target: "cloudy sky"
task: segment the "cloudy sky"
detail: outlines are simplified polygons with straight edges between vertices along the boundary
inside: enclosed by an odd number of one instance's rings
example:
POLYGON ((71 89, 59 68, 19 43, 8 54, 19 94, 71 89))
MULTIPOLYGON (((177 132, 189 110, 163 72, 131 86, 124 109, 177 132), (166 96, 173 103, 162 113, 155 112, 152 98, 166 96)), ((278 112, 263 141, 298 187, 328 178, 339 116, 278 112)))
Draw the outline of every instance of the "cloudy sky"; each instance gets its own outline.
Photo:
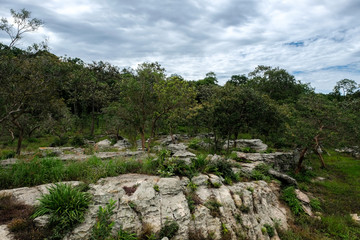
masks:
MULTIPOLYGON (((189 80, 195 80, 203 78, 207 72, 214 71, 218 77, 220 85, 224 83, 234 74, 247 74, 258 65, 265 65, 283 68, 303 82, 310 82, 317 92, 330 92, 337 81, 347 78, 360 82, 360 0, 225 0, 97 0, 1 0, 0 16, 10 18, 10 9, 19 10, 24 8, 32 12, 32 16, 43 20, 46 24, 35 33, 28 33, 17 46, 24 48, 32 43, 48 38, 51 52, 59 56, 78 57, 88 62, 104 60, 120 67, 136 67, 138 63, 157 61, 166 69, 168 74, 177 73, 189 80)), ((0 42, 8 43, 9 39, 5 32, 0 32, 0 42)))

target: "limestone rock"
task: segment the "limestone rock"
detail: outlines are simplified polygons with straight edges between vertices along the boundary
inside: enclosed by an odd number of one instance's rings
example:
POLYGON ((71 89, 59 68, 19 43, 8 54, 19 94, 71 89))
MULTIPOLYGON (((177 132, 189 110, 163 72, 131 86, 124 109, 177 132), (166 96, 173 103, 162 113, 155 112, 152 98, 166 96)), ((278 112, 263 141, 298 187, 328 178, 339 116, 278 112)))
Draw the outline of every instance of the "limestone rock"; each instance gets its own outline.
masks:
POLYGON ((293 178, 285 174, 279 172, 273 169, 271 169, 267 172, 271 175, 279 180, 284 182, 288 184, 297 186, 298 185, 297 181, 293 178))
POLYGON ((296 197, 301 201, 305 203, 310 204, 310 200, 308 196, 304 193, 298 189, 295 189, 296 197))
POLYGON ((118 150, 123 150, 131 147, 131 146, 130 142, 126 139, 121 139, 123 140, 118 140, 117 143, 115 143, 113 147, 120 149, 118 150))
POLYGON ((104 140, 97 142, 96 145, 101 148, 106 148, 111 146, 111 141, 107 139, 104 139, 104 140))
POLYGON ((196 155, 188 151, 184 150, 180 150, 176 152, 175 153, 173 156, 174 157, 183 158, 187 158, 196 157, 196 155))
POLYGON ((1 240, 12 240, 13 238, 9 230, 6 225, 0 225, 0 234, 1 240))
POLYGON ((360 223, 360 216, 359 218, 358 214, 350 214, 350 215, 353 220, 354 221, 358 223, 360 223))
POLYGON ((174 152, 180 151, 184 151, 188 148, 187 147, 184 143, 174 144, 172 144, 172 143, 167 146, 167 147, 170 151, 176 153, 174 152))
MULTIPOLYGON (((250 148, 257 151, 266 151, 268 147, 267 145, 263 143, 260 139, 237 139, 236 142, 236 147, 241 148, 250 148)), ((234 146, 234 141, 232 140, 229 141, 229 146, 230 148, 234 146)), ((227 149, 228 145, 226 142, 223 147, 223 149, 227 149)))

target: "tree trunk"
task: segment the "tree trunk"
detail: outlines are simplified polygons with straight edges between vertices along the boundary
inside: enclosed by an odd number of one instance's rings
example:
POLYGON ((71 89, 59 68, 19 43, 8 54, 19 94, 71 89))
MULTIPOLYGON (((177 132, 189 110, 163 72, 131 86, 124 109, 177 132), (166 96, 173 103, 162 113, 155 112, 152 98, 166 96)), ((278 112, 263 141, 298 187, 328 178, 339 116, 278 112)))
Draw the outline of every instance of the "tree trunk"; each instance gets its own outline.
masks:
POLYGON ((306 147, 301 151, 299 160, 296 170, 295 169, 295 174, 298 174, 300 172, 304 158, 306 153, 308 149, 308 147, 306 147))
POLYGON ((142 128, 140 129, 141 141, 142 147, 142 151, 145 151, 145 135, 144 128, 142 128))
POLYGON ((14 132, 10 129, 7 130, 10 132, 12 138, 11 142, 12 144, 15 139, 14 132))
POLYGON ((92 102, 92 115, 91 113, 92 117, 91 129, 90 136, 93 136, 94 134, 94 129, 95 121, 94 106, 94 102, 92 102))
POLYGON ((229 144, 230 139, 230 135, 231 135, 229 131, 227 141, 227 153, 229 153, 229 148, 230 142, 229 144))
POLYGON ((23 135, 24 133, 23 129, 20 129, 19 132, 19 134, 16 153, 18 155, 22 154, 21 153, 21 148, 23 139, 23 135))
MULTIPOLYGON (((315 143, 314 150, 318 156, 321 162, 321 168, 325 168, 326 167, 324 161, 323 157, 321 153, 318 149, 320 148, 319 137, 319 135, 317 135, 314 137, 315 143)), ((322 128, 322 126, 320 129, 321 132, 322 128)))

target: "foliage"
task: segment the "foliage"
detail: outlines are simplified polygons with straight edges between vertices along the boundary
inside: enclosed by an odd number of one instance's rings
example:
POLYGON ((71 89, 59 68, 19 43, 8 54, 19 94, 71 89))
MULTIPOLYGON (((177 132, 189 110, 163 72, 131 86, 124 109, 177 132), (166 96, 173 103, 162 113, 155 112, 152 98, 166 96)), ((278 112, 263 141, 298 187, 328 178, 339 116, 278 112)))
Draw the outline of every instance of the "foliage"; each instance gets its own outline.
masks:
POLYGON ((87 193, 78 191, 77 189, 65 184, 55 184, 48 189, 49 193, 44 195, 39 199, 39 203, 40 203, 32 217, 33 218, 49 214, 49 226, 53 228, 53 232, 52 239, 62 239, 63 236, 74 228, 77 224, 82 222, 84 220, 84 216, 90 202, 90 195, 87 193))
POLYGON ((293 214, 298 215, 304 212, 303 211, 300 201, 297 198, 295 192, 295 190, 293 186, 289 186, 291 187, 288 187, 283 190, 281 198, 288 204, 293 214))
POLYGON ((319 199, 315 198, 312 198, 310 201, 310 205, 313 210, 318 211, 322 211, 321 205, 321 201, 320 203, 319 199))
POLYGON ((204 205, 210 210, 210 214, 214 217, 218 217, 220 216, 220 212, 219 208, 223 205, 222 204, 218 202, 215 198, 213 198, 209 199, 207 202, 206 201, 204 205))
POLYGON ((106 240, 110 235, 115 222, 111 221, 111 217, 115 208, 115 203, 117 202, 111 199, 110 198, 109 203, 106 204, 105 208, 102 208, 100 205, 98 210, 96 222, 92 229, 90 240, 106 240))
POLYGON ((268 224, 264 224, 264 226, 266 230, 266 232, 271 239, 273 236, 275 236, 275 230, 273 226, 272 228, 272 226, 268 224))

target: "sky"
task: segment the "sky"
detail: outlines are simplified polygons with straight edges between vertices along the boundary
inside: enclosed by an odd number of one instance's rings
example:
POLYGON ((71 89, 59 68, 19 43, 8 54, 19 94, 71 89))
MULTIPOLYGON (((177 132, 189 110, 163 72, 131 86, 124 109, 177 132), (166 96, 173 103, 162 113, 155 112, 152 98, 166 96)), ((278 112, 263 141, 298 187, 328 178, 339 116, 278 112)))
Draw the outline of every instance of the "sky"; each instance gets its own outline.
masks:
MULTIPOLYGON (((206 73, 212 71, 217 75, 219 84, 224 84, 232 75, 247 74, 252 71, 259 65, 278 67, 285 69, 303 83, 310 83, 317 92, 330 93, 337 82, 346 78, 360 82, 360 0, 225 0, 97 0, 0 0, 0 17, 11 19, 10 8, 19 11, 24 8, 32 13, 31 17, 35 17, 44 21, 44 25, 38 31, 26 34, 16 47, 25 48, 33 43, 38 43, 47 38, 50 51, 58 56, 78 57, 88 63, 101 61, 108 62, 121 68, 128 67, 136 68, 139 63, 158 61, 166 70, 168 75, 178 74, 189 80, 196 80, 204 78, 206 73)), ((9 38, 5 32, 0 32, 0 43, 9 44, 9 38)))

